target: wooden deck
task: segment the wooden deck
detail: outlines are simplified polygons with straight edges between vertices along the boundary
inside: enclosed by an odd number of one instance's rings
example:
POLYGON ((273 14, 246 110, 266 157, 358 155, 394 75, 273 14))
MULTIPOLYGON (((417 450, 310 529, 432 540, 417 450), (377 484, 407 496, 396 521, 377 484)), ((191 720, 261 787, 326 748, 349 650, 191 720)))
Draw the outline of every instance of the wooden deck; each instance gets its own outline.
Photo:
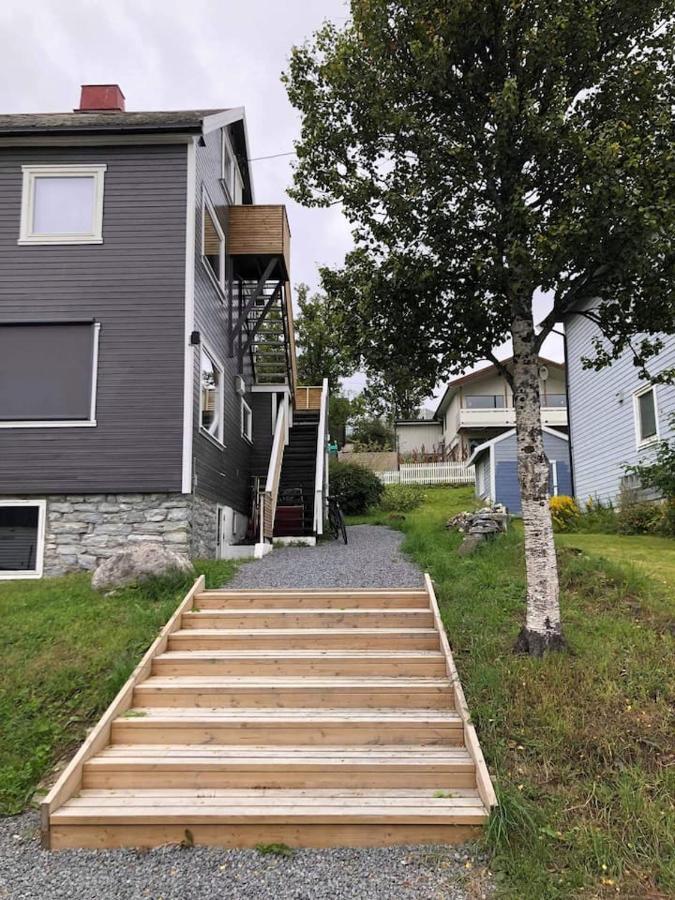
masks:
POLYGON ((283 259, 285 271, 283 280, 289 280, 290 266, 290 231, 285 206, 281 205, 235 205, 228 208, 227 241, 227 253, 234 257, 252 257, 265 258, 278 256, 283 259))
POLYGON ((430 578, 421 590, 206 591, 200 577, 41 806, 44 844, 50 847, 148 847, 185 840, 188 832, 196 844, 241 847, 278 842, 294 846, 377 846, 399 843, 453 843, 476 835, 496 800, 441 622, 430 578))

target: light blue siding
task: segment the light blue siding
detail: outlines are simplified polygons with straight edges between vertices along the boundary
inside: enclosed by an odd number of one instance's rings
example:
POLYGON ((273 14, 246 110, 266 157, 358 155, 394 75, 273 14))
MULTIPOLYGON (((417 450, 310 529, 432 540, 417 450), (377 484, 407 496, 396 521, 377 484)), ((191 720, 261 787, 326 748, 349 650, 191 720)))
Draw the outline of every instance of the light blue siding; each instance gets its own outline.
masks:
MULTIPOLYGON (((624 464, 633 464, 651 459, 654 450, 649 448, 637 449, 634 401, 635 392, 647 386, 640 378, 629 353, 624 354, 609 367, 598 372, 582 369, 582 356, 593 356, 592 339, 598 335, 597 327, 583 316, 570 316, 566 323, 569 419, 575 493, 579 502, 584 502, 590 497, 596 497, 603 501, 615 500, 619 492, 624 464)), ((655 391, 660 438, 672 437, 667 418, 675 413, 675 385, 656 385, 655 391)), ((675 335, 664 337, 666 347, 649 366, 651 375, 664 369, 675 367, 675 335)))

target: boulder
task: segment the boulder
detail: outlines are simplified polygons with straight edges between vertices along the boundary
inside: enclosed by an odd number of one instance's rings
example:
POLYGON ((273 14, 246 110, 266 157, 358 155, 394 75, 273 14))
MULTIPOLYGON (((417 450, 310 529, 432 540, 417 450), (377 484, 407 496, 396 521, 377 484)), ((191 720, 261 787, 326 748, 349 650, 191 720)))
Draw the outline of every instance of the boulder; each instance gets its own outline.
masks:
POLYGON ((95 590, 106 591, 143 581, 154 577, 163 576, 173 572, 181 572, 190 573, 194 571, 192 564, 188 558, 157 543, 144 542, 133 545, 116 553, 101 563, 94 572, 92 579, 92 586, 95 590))

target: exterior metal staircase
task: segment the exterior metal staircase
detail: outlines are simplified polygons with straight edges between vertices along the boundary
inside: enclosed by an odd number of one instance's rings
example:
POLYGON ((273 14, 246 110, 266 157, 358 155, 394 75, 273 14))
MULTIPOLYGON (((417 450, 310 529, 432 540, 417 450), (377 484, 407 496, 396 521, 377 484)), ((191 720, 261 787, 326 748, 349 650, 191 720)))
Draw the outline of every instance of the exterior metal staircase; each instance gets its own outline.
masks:
POLYGON ((317 445, 320 414, 318 410, 302 411, 296 410, 289 436, 289 442, 285 449, 282 466, 278 501, 274 525, 274 536, 308 536, 314 534, 314 510, 317 445))

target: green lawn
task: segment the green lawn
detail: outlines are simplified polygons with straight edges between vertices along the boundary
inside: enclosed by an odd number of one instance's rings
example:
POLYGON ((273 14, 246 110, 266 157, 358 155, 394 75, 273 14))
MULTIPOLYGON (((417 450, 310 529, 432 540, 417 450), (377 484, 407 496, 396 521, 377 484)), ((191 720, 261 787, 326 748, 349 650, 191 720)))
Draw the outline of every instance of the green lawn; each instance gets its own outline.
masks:
MULTIPOLYGON (((673 541, 598 535, 571 535, 559 541, 564 626, 570 652, 537 660, 514 655, 511 649, 524 615, 524 574, 521 530, 517 526, 467 560, 455 553, 461 538, 442 527, 449 516, 475 503, 471 488, 430 488, 426 504, 395 524, 405 532, 404 549, 434 578, 441 611, 486 757, 501 801, 487 834, 500 892, 518 900, 575 897, 666 897, 675 891, 675 845, 672 704, 674 691, 673 591, 667 592, 659 580, 648 578, 637 566, 664 569, 664 550, 672 554, 673 541), (590 546, 590 538, 608 543, 617 559, 627 560, 629 546, 636 565, 625 567, 594 555, 600 548, 590 546), (565 547, 583 544, 583 554, 565 547)), ((387 522, 387 515, 375 513, 360 521, 387 522)))
MULTIPOLYGON (((65 756, 69 756, 117 692, 193 582, 192 576, 159 580, 106 597, 91 590, 89 575, 81 574, 43 580, 0 582, 0 646, 2 671, 0 681, 0 815, 17 813, 27 804, 41 779, 65 756)), ((227 582, 235 570, 231 562, 206 562, 197 564, 198 573, 204 573, 211 587, 227 582)))

